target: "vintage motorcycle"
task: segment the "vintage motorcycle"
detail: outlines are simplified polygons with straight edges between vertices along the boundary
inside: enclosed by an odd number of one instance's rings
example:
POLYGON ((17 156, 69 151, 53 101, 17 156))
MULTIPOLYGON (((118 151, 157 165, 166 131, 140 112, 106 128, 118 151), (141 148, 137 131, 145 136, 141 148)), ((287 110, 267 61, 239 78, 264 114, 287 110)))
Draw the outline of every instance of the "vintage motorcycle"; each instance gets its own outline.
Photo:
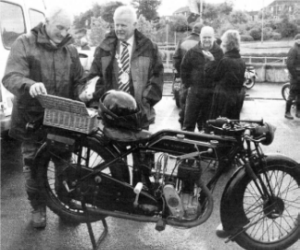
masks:
POLYGON ((222 226, 229 234, 228 241, 234 241, 245 249, 273 250, 284 249, 290 246, 298 240, 300 233, 300 165, 288 157, 278 154, 264 154, 259 144, 270 145, 274 139, 275 127, 260 120, 233 120, 222 118, 207 121, 207 133, 197 133, 166 129, 154 133, 138 129, 138 107, 134 108, 135 112, 127 116, 120 116, 111 110, 107 98, 113 93, 109 91, 99 102, 102 123, 98 124, 97 115, 89 110, 88 114, 78 115, 85 108, 83 103, 48 95, 38 97, 45 109, 43 126, 27 126, 42 131, 47 135, 35 158, 35 163, 38 167, 39 185, 46 198, 48 207, 60 217, 79 223, 86 223, 94 250, 107 234, 106 216, 111 216, 136 221, 156 224, 156 230, 161 231, 167 226, 186 228, 196 227, 208 220, 213 210, 213 191, 222 174, 233 171, 223 192, 220 208, 222 226), (66 168, 59 170, 63 177, 58 180, 54 159, 59 158, 66 153, 72 155, 71 160, 66 161, 66 168), (104 230, 98 242, 95 239, 91 222, 102 221, 104 230), (125 168, 131 170, 131 177, 129 182, 123 180, 114 173, 116 169, 121 170, 125 168), (57 193, 56 187, 60 180, 65 192, 57 193), (184 191, 184 187, 192 187, 188 192, 184 191), (89 120, 83 122, 80 118, 89 120))

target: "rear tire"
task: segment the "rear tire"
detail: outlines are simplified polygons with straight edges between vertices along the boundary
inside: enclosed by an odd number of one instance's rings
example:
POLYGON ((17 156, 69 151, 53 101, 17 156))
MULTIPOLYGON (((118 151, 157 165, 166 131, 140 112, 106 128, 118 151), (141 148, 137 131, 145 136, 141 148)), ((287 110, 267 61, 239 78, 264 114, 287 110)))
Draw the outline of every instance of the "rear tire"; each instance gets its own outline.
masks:
POLYGON ((253 87, 255 84, 256 80, 254 76, 253 75, 250 79, 246 79, 245 84, 244 82, 244 86, 248 89, 254 88, 253 87))
MULTIPOLYGON (((56 170, 53 162, 51 159, 51 153, 45 146, 44 149, 38 156, 37 161, 38 171, 38 175, 41 181, 40 186, 44 195, 46 199, 46 203, 49 208, 62 219, 69 222, 76 223, 85 223, 88 221, 92 222, 100 220, 106 216, 96 215, 92 213, 98 209, 91 204, 87 204, 87 209, 90 213, 89 214, 89 219, 82 208, 81 203, 77 200, 68 200, 69 198, 63 197, 58 195, 55 188, 55 182, 57 181, 55 177, 55 172, 56 170), (68 202, 62 201, 66 198, 68 202)), ((81 162, 82 166, 86 164, 88 158, 89 158, 88 167, 92 168, 107 160, 113 159, 113 156, 109 149, 103 145, 96 138, 86 137, 80 141, 81 146, 83 146, 83 152, 81 162)), ((77 164, 77 160, 79 155, 75 148, 72 153, 71 162, 68 168, 74 168, 74 164, 77 164)), ((109 171, 107 168, 106 172, 109 171)))
MULTIPOLYGON (((249 250, 279 250, 288 248, 298 240, 300 233, 300 226, 299 222, 300 216, 300 172, 297 166, 293 166, 283 161, 273 161, 268 163, 264 170, 270 182, 271 190, 273 194, 269 200, 263 200, 252 180, 246 174, 235 188, 241 191, 237 197, 237 206, 243 210, 238 212, 245 214, 249 222, 245 227, 250 226, 247 230, 237 236, 234 240, 242 247, 249 250)), ((261 170, 259 174, 264 182, 267 187, 266 179, 261 170)))

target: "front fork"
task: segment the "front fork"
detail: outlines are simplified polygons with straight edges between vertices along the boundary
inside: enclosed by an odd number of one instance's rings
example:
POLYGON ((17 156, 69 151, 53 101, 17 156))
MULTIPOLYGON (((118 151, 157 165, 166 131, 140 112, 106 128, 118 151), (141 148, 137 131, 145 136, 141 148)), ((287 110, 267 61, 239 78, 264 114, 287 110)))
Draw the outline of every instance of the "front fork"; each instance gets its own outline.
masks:
POLYGON ((263 200, 266 201, 270 199, 270 198, 274 196, 269 180, 269 179, 265 171, 263 170, 262 173, 265 178, 265 182, 263 181, 262 176, 263 175, 258 174, 257 168, 261 168, 262 169, 264 168, 265 164, 263 152, 262 152, 260 147, 259 147, 258 143, 254 143, 256 155, 255 153, 254 155, 251 149, 251 143, 250 141, 246 141, 247 145, 248 161, 245 159, 240 159, 245 167, 247 173, 251 178, 253 181, 263 200))

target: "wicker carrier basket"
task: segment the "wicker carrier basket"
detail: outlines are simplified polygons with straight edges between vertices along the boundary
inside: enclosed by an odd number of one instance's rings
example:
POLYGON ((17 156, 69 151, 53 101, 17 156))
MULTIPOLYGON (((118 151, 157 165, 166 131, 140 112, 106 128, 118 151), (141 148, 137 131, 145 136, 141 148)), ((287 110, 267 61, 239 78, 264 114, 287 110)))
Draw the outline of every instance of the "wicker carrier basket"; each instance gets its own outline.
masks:
POLYGON ((75 101, 70 99, 65 98, 51 95, 39 95, 38 99, 45 111, 43 122, 44 125, 61 128, 82 133, 87 134, 91 133, 93 129, 98 126, 97 111, 93 109, 86 108, 85 104, 79 101, 75 101))

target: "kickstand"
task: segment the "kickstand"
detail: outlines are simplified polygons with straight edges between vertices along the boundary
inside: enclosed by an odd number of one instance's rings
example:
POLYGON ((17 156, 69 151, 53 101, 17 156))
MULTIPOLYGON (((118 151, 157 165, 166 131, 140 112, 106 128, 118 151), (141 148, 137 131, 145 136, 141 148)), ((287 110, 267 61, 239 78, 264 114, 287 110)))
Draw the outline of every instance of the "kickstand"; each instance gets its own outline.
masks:
POLYGON ((93 250, 97 250, 99 246, 104 239, 107 235, 108 231, 108 227, 105 218, 101 219, 102 223, 104 228, 103 231, 97 241, 96 241, 95 237, 91 223, 90 217, 88 211, 86 207, 86 204, 83 200, 82 205, 82 207, 87 216, 87 222, 86 222, 90 238, 93 246, 93 250))

